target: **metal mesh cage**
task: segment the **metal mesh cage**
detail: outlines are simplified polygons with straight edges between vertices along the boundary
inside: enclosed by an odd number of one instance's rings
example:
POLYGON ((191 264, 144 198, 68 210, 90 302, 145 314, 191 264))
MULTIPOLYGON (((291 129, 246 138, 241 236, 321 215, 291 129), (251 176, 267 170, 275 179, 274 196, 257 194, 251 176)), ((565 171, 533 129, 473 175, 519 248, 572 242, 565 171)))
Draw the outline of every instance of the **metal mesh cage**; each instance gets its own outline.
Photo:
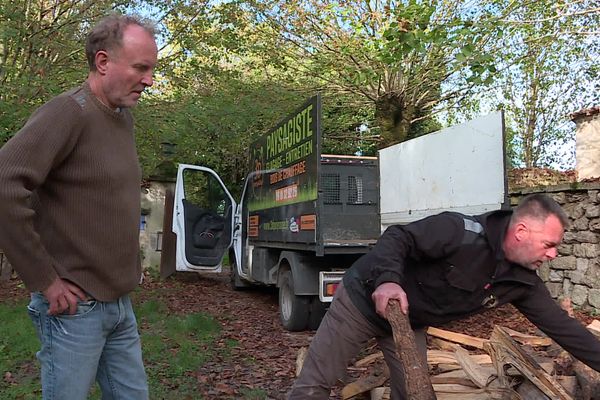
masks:
POLYGON ((321 185, 323 196, 323 200, 324 204, 340 204, 340 178, 339 174, 327 173, 323 173, 321 176, 321 185))
POLYGON ((358 176, 348 176, 348 195, 347 204, 363 204, 363 184, 362 177, 358 176))

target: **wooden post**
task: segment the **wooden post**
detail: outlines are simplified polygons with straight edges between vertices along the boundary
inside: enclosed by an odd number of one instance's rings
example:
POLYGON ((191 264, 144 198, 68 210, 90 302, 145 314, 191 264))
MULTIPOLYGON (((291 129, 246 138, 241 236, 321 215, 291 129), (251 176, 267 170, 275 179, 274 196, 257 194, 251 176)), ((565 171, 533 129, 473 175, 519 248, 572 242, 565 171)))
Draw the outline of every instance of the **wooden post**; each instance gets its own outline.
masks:
POLYGON ((0 281, 9 281, 12 277, 12 272, 13 272, 11 264, 8 261, 4 253, 0 250, 0 281))
POLYGON ((400 307, 400 303, 396 300, 389 300, 387 307, 387 318, 392 327, 394 340, 396 347, 396 351, 404 370, 404 380, 407 398, 414 400, 435 400, 436 396, 431 382, 427 365, 421 357, 417 348, 415 337, 411 327, 407 316, 403 314, 400 307))
POLYGON ((177 236, 172 232, 174 197, 174 190, 168 187, 165 194, 164 213, 163 219, 162 240, 160 270, 161 279, 165 279, 176 272, 176 244, 177 236))

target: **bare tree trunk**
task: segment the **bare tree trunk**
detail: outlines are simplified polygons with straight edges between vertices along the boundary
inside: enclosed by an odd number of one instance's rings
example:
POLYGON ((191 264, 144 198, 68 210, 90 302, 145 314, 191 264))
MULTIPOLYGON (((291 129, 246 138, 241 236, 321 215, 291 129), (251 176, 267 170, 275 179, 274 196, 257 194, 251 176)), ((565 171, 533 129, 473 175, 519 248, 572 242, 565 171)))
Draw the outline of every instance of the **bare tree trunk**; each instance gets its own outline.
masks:
POLYGON ((379 98, 375 103, 375 112, 376 124, 380 127, 382 139, 381 146, 386 147, 393 144, 402 142, 406 140, 409 134, 414 107, 411 109, 406 105, 402 94, 388 93, 379 98))

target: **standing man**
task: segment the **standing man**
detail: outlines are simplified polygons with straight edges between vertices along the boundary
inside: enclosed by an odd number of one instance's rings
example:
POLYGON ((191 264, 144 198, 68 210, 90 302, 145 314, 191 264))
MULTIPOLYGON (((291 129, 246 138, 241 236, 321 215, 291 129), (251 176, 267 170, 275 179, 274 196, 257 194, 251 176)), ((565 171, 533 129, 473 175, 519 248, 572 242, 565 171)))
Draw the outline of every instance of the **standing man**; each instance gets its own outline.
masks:
POLYGON ((594 369, 600 372, 600 342, 576 320, 569 317, 552 298, 536 271, 546 261, 554 259, 569 220, 558 204, 545 195, 534 194, 524 198, 514 211, 496 211, 476 216, 447 212, 403 226, 392 226, 386 230, 372 251, 359 259, 344 275, 343 283, 338 287, 332 304, 312 341, 300 375, 290 393, 289 400, 328 399, 331 387, 344 375, 348 363, 371 337, 376 337, 390 370, 390 380, 393 400, 406 399, 403 384, 401 364, 396 355, 390 324, 385 319, 389 299, 399 300, 402 312, 406 313, 415 332, 418 350, 426 358, 425 328, 466 317, 506 303, 511 303, 533 323, 571 354, 594 369))
POLYGON ((41 367, 43 399, 85 400, 95 379, 100 384, 104 399, 148 399, 148 391, 136 321, 128 294, 139 284, 141 273, 138 237, 139 233, 141 172, 137 156, 133 131, 133 121, 129 108, 136 104, 145 88, 153 84, 153 70, 158 59, 153 26, 135 17, 112 14, 103 20, 87 35, 86 54, 90 70, 87 80, 79 87, 57 96, 34 112, 23 128, 0 149, 0 246, 32 294, 28 310, 41 342, 41 349, 37 354, 41 367))

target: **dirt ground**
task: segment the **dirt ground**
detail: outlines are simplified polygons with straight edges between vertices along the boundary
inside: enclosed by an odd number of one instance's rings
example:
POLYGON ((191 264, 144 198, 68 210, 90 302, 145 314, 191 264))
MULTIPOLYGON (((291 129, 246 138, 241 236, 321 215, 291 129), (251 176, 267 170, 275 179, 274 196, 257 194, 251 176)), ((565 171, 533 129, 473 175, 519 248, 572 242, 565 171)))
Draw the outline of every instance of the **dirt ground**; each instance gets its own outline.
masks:
MULTIPOLYGON (((253 289, 234 292, 230 287, 227 273, 204 275, 189 273, 178 273, 163 282, 147 277, 141 287, 159 293, 160 297, 173 313, 203 312, 211 315, 218 320, 222 327, 221 333, 213 347, 215 356, 203 365, 196 373, 199 394, 208 399, 240 398, 240 387, 261 389, 268 393, 268 399, 283 399, 293 383, 296 365, 295 361, 298 350, 309 343, 314 332, 291 333, 283 330, 278 320, 277 293, 275 289, 253 289), (238 344, 231 347, 234 340, 238 344)), ((537 333, 536 328, 523 317, 511 306, 504 306, 480 315, 448 325, 443 328, 484 338, 489 337, 494 325, 499 324, 525 333, 537 333)), ((7 282, 0 282, 0 303, 9 299, 28 297, 28 293, 17 279, 7 282)), ((593 317, 577 311, 576 316, 584 323, 590 323, 593 317)), ((145 289, 136 294, 139 300, 144 297, 145 289)), ((339 398, 336 389, 331 398, 339 398)))

